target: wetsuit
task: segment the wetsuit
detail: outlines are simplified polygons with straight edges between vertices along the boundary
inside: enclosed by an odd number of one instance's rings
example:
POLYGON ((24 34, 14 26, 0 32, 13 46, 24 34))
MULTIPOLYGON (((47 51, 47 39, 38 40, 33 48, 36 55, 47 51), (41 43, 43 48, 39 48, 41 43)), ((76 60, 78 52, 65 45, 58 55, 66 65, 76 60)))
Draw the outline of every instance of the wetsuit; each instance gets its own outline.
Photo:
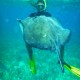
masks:
POLYGON ((30 14, 30 17, 34 17, 44 15, 47 17, 51 17, 51 14, 45 11, 41 11, 43 12, 37 12, 30 14))

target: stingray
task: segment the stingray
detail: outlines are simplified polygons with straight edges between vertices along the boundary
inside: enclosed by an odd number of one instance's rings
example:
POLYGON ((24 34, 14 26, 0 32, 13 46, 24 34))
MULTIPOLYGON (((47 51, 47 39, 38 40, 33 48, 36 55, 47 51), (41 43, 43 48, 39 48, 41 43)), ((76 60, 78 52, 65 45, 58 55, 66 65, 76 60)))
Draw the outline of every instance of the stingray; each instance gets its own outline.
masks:
POLYGON ((62 52, 65 44, 69 39, 70 34, 70 30, 66 29, 63 28, 58 21, 54 18, 43 16, 39 16, 35 17, 29 17, 23 20, 18 20, 18 21, 20 25, 23 36, 24 42, 25 40, 26 47, 28 51, 30 58, 31 60, 32 58, 32 52, 33 54, 32 48, 36 48, 44 50, 56 51, 56 52, 58 55, 58 59, 61 66, 62 71, 64 71, 63 64, 62 56, 62 52))

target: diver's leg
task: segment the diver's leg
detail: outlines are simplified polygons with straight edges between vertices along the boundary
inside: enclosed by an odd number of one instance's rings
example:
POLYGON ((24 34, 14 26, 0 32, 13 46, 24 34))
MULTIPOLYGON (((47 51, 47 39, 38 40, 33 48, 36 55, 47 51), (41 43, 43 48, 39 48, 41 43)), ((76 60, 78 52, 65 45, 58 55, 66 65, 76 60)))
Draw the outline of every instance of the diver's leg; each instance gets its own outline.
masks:
POLYGON ((32 60, 33 52, 31 47, 29 46, 31 45, 26 44, 26 46, 28 53, 30 60, 32 60))
POLYGON ((61 59, 62 63, 64 63, 64 45, 61 45, 60 51, 61 59))
POLYGON ((30 69, 33 74, 37 73, 36 72, 36 68, 34 59, 32 47, 30 45, 26 44, 26 46, 30 60, 30 69))
POLYGON ((64 72, 64 45, 61 45, 60 52, 62 65, 62 72, 64 72))
POLYGON ((64 50, 64 46, 60 46, 60 48, 57 48, 57 51, 59 63, 61 66, 62 72, 64 72, 64 68, 63 59, 64 50))

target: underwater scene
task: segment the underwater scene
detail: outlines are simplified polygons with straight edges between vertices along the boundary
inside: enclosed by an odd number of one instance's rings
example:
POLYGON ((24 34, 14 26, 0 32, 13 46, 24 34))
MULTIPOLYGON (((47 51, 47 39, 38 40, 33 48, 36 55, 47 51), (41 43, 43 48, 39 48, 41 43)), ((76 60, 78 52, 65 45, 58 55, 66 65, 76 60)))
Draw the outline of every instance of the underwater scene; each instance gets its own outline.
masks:
POLYGON ((0 80, 80 80, 80 0, 1 0, 0 3, 0 80), (37 3, 38 1, 42 2, 44 2, 39 4, 37 3), (34 6, 37 5, 39 6, 34 6))

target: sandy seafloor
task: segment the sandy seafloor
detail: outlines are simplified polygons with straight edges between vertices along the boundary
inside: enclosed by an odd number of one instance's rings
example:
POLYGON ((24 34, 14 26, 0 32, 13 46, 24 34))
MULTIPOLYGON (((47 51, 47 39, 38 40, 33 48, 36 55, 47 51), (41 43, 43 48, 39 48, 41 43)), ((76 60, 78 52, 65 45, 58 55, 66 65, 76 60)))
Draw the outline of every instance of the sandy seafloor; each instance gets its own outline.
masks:
MULTIPOLYGON (((80 78, 76 76, 66 69, 64 73, 61 72, 61 68, 58 62, 57 54, 53 52, 43 50, 33 49, 34 53, 35 60, 36 64, 37 73, 34 75, 30 72, 29 63, 29 59, 22 36, 21 32, 19 28, 19 26, 16 20, 17 18, 21 18, 22 19, 28 16, 34 9, 30 7, 31 9, 32 10, 28 10, 24 7, 26 6, 15 7, 15 9, 13 5, 13 7, 8 6, 1 6, 0 4, 0 80, 80 80, 80 78), (19 9, 21 10, 18 10, 19 9)), ((70 42, 67 44, 65 46, 64 60, 69 64, 78 68, 80 68, 80 31, 80 25, 79 21, 80 7, 76 6, 76 8, 74 8, 74 4, 72 9, 70 5, 68 6, 68 10, 66 6, 60 6, 60 8, 58 4, 58 7, 54 7, 53 10, 51 5, 51 8, 48 8, 48 12, 49 11, 53 14, 51 15, 57 17, 62 24, 67 28, 71 29, 72 33, 71 35, 70 42), (55 10, 58 9, 60 10, 55 10), (66 11, 65 9, 66 7, 66 11)))
MULTIPOLYGON (((17 40, 17 41, 6 40, 6 41, 4 39, 4 44, 2 41, 0 44, 0 80, 80 80, 80 78, 79 78, 70 72, 69 72, 66 68, 64 73, 61 72, 61 68, 59 64, 58 65, 58 61, 57 54, 49 51, 45 51, 36 49, 34 49, 34 53, 36 65, 37 72, 34 76, 30 71, 29 64, 29 58, 27 52, 26 54, 26 49, 24 43, 20 42, 22 41, 17 40), (5 42, 7 41, 7 43, 5 42)), ((80 68, 80 59, 79 55, 80 51, 80 47, 79 49, 80 46, 78 46, 74 44, 73 46, 67 46, 65 47, 65 51, 64 58, 67 63, 74 66, 78 68, 80 68)))

